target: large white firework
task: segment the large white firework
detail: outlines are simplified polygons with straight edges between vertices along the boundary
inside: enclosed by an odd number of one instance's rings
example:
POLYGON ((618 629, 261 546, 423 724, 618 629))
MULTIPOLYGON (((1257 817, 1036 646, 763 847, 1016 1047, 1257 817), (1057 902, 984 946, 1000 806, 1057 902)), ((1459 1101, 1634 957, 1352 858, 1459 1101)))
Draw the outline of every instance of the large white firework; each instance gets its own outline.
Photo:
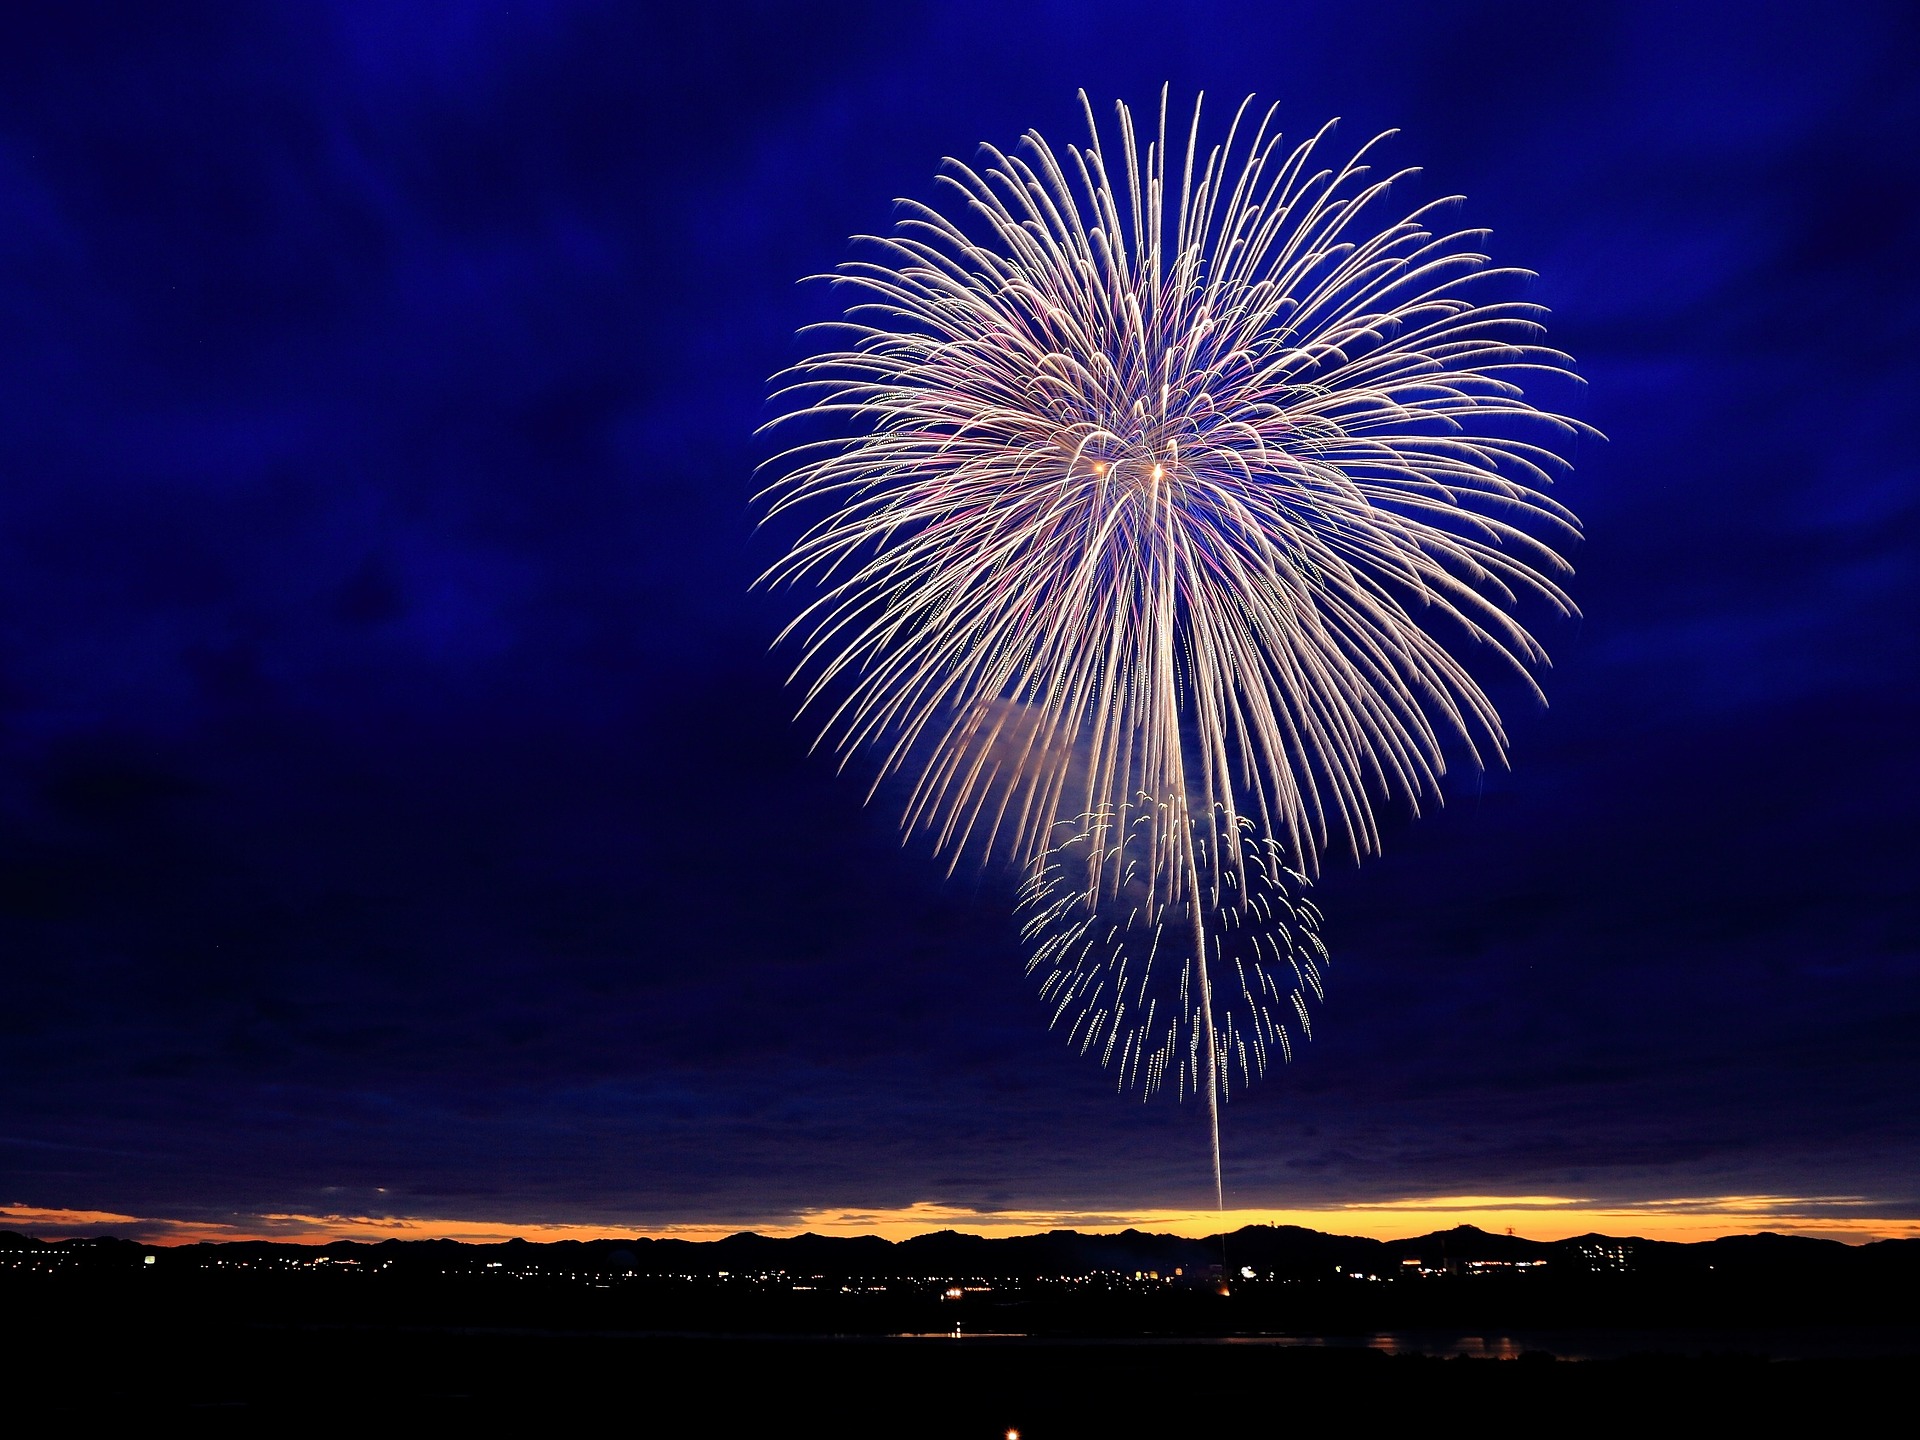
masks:
POLYGON ((1580 423, 1528 403, 1521 386, 1530 373, 1572 378, 1569 358, 1543 345, 1540 307, 1505 298, 1477 231, 1443 227, 1452 198, 1377 221, 1397 174, 1376 175, 1365 162, 1382 135, 1337 166, 1318 163, 1332 124, 1292 147, 1244 101, 1220 143, 1202 146, 1197 102, 1182 143, 1170 147, 1166 99, 1145 143, 1123 105, 1112 149, 1087 106, 1088 142, 1057 151, 1038 135, 943 172, 953 214, 904 200, 899 223, 831 277, 856 293, 831 348, 779 376, 780 424, 811 416, 826 433, 783 450, 760 504, 768 517, 797 509, 808 525, 764 579, 814 592, 785 634, 824 741, 905 782, 904 825, 951 855, 1000 852, 1022 868, 1029 950, 1080 1038, 1147 1091, 1171 1070, 1210 1106, 1218 1187, 1218 1100, 1250 1033, 1284 1058, 1319 971, 1277 989, 1248 979, 1224 937, 1264 912, 1278 959, 1320 943, 1291 902, 1330 846, 1361 856, 1378 846, 1378 805, 1436 799, 1450 758, 1481 766, 1505 755, 1496 707, 1460 657, 1479 652, 1521 677, 1546 658, 1519 613, 1572 611, 1558 581, 1576 521, 1544 493, 1580 423), (1237 1031, 1214 1004, 1222 967, 1238 963, 1246 1018, 1237 1031))

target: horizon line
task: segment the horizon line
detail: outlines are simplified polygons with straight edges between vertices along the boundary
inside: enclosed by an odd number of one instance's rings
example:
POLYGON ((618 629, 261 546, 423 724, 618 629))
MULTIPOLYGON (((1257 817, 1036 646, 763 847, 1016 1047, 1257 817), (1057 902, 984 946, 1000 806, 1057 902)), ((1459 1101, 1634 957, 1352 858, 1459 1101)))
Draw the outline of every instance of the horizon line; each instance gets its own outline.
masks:
POLYGON ((898 1207, 822 1207, 704 1221, 521 1219, 364 1213, 230 1212, 227 1217, 134 1215, 113 1211, 0 1204, 0 1226, 43 1240, 117 1237, 160 1247, 201 1243, 261 1241, 319 1245, 341 1240, 451 1240, 475 1244, 569 1240, 670 1239, 709 1242, 744 1233, 778 1240, 809 1234, 833 1238, 878 1238, 895 1243, 946 1230, 990 1239, 1069 1231, 1089 1235, 1118 1234, 1128 1229, 1197 1240, 1251 1226, 1294 1226, 1327 1234, 1393 1243, 1467 1225, 1544 1244, 1589 1234, 1686 1243, 1768 1232, 1858 1243, 1920 1237, 1920 1205, 1856 1196, 1739 1195, 1624 1201, 1558 1196, 1481 1196, 1425 1197, 1296 1208, 1244 1207, 1221 1211, 1160 1208, 1089 1210, 1036 1208, 995 1210, 925 1201, 898 1207), (1627 1225, 1624 1233, 1602 1222, 1627 1225))

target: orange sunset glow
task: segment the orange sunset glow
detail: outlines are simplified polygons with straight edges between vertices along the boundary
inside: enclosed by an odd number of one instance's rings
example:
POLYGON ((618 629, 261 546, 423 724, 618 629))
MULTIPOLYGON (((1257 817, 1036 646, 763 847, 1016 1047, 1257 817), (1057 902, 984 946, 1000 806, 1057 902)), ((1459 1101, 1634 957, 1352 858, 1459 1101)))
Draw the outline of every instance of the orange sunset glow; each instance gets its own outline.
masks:
POLYGON ((462 1217, 279 1213, 241 1214, 219 1221, 15 1205, 0 1207, 0 1226, 48 1238, 111 1233, 158 1245, 247 1240, 299 1243, 439 1239, 491 1244, 519 1237, 534 1242, 632 1237, 714 1240, 746 1230, 777 1238, 796 1235, 877 1236, 896 1242, 941 1229, 998 1237, 1067 1229, 1093 1234, 1128 1229, 1196 1237, 1252 1226, 1297 1226, 1327 1233, 1393 1240, 1466 1225, 1547 1242, 1592 1232, 1686 1243, 1760 1231, 1822 1237, 1853 1243, 1920 1237, 1920 1218, 1889 1214, 1892 1208, 1861 1197, 1740 1195, 1611 1202, 1566 1197, 1469 1195, 1402 1199, 1317 1208, 1244 1208, 1224 1212, 1154 1209, 1097 1212, 1041 1209, 985 1211, 926 1202, 896 1208, 820 1209, 723 1221, 642 1221, 498 1220, 462 1217))

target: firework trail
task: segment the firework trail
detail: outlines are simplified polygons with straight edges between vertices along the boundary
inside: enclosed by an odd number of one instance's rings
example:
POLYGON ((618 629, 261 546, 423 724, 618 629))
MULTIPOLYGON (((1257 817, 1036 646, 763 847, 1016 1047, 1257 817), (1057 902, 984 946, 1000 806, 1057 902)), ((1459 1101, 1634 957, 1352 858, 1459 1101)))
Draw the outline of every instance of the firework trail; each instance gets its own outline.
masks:
POLYGON ((1575 517, 1544 494, 1579 423, 1527 403, 1520 382, 1542 374, 1572 378, 1570 358, 1543 345, 1540 307, 1481 296, 1504 276, 1477 248, 1484 232, 1443 228, 1444 199, 1380 226, 1375 217, 1398 173, 1375 177, 1365 160, 1384 135, 1334 167, 1317 162, 1332 125, 1293 147, 1244 101, 1219 144, 1202 147, 1197 102, 1180 145, 1169 146, 1166 98, 1145 141, 1122 105, 1112 149, 1084 97, 1089 141, 1057 151, 1031 131, 1018 150, 944 168, 953 215, 905 200, 898 225, 829 277, 855 292, 835 344, 777 377, 780 424, 805 418, 829 435, 786 448, 758 504, 766 517, 797 510, 808 526, 762 580, 813 592, 783 636, 824 743, 877 757, 875 782, 904 781, 903 826, 948 855, 1003 855, 1021 870, 1023 937, 1057 1025, 1144 1094, 1166 1082, 1208 1104, 1217 1202, 1222 1201, 1218 1109, 1235 1067, 1247 1081, 1309 1032, 1306 996, 1321 993, 1319 916, 1300 894, 1330 847, 1359 858, 1377 847, 1376 806, 1437 800, 1450 752, 1477 767, 1504 758, 1506 739, 1492 701, 1457 656, 1477 652, 1525 679, 1546 656, 1515 613, 1529 606, 1570 615, 1560 548, 1577 536, 1575 517))

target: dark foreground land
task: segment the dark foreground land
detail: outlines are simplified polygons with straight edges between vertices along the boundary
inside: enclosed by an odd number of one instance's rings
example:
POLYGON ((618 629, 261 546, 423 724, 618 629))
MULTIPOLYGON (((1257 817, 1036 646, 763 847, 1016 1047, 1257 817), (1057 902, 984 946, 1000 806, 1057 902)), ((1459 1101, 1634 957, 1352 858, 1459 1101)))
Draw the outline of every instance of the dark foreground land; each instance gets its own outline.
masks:
POLYGON ((1489 1433, 1722 1434, 1735 1425, 1825 1432, 1908 1415, 1917 1365, 1905 1357, 1770 1361, 1751 1354, 1653 1355, 1571 1362, 1531 1352, 1514 1359, 1439 1358, 1366 1349, 1312 1349, 1241 1343, 638 1337, 595 1334, 283 1326, 187 1327, 165 1332, 102 1325, 7 1344, 7 1413, 41 1417, 36 1433, 56 1433, 60 1422, 179 1426, 194 1434, 396 1433, 553 1435, 612 1431, 642 1435, 915 1437, 998 1440, 1013 1428, 1024 1438, 1182 1434, 1281 1435, 1302 1424, 1368 1433, 1412 1423, 1489 1433))
POLYGON ((1684 1248, 1596 1237, 1549 1247, 1464 1229, 1391 1246, 1300 1232, 1241 1232, 1221 1244, 1160 1237, 1036 1237, 1026 1246, 942 1236, 916 1248, 740 1237, 710 1246, 654 1248, 635 1240, 582 1245, 222 1245, 159 1250, 111 1240, 51 1245, 0 1235, 0 1417, 40 1414, 135 1424, 164 1417, 210 1433, 565 1433, 612 1426, 646 1435, 1048 1436, 1279 1432, 1300 1423, 1369 1430, 1394 1422, 1584 1433, 1863 1423, 1908 1413, 1920 1372, 1920 1274, 1911 1242, 1863 1248, 1761 1236, 1684 1248))

